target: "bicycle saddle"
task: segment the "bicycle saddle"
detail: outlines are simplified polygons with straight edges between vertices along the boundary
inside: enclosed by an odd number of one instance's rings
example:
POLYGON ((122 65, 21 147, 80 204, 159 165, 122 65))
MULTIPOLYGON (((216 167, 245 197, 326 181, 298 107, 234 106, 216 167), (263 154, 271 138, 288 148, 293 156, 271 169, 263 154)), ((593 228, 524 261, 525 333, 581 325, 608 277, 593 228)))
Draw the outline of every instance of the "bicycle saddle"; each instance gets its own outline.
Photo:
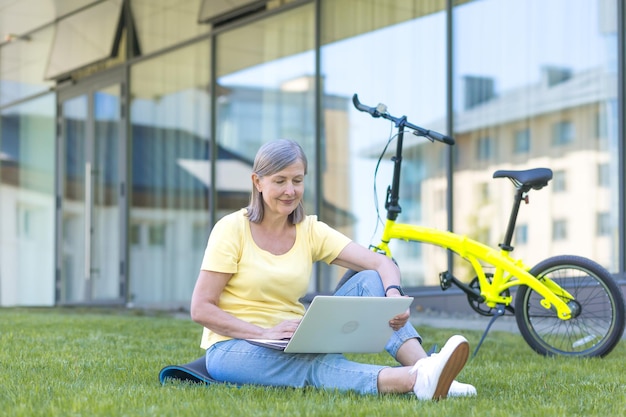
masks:
POLYGON ((534 169, 515 171, 517 170, 499 170, 493 173, 493 178, 508 178, 515 184, 517 188, 523 188, 526 190, 533 189, 538 190, 546 186, 553 176, 552 170, 547 168, 536 168, 534 169))

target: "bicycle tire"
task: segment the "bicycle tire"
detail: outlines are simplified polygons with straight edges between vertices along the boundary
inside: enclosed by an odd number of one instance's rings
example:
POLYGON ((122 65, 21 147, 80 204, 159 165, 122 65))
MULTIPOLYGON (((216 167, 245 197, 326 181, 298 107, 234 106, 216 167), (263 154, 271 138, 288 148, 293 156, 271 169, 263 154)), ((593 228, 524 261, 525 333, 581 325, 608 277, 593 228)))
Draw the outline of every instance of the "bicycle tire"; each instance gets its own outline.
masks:
POLYGON ((555 309, 545 309, 539 302, 544 298, 528 286, 522 285, 518 288, 515 300, 515 314, 518 327, 523 337, 530 347, 538 353, 547 356, 602 357, 610 353, 619 342, 624 331, 625 319, 624 298, 619 286, 607 270, 590 259, 576 256, 562 255, 549 258, 534 266, 529 272, 540 279, 547 276, 569 292, 575 299, 572 304, 577 309, 570 320, 562 320, 557 317, 555 309))

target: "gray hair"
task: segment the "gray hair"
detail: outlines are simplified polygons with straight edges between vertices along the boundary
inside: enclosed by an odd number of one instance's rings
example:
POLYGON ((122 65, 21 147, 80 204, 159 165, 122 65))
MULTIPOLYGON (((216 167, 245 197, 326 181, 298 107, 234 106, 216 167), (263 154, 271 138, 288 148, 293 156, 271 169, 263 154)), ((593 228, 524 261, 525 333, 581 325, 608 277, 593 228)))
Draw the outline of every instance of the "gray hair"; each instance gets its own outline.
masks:
MULTIPOLYGON (((303 150, 299 144, 293 140, 283 139, 268 142, 261 146, 257 152, 253 166, 253 173, 261 177, 272 175, 286 168, 299 160, 304 164, 304 173, 306 174, 308 165, 306 157, 303 150)), ((247 215, 252 223, 259 223, 263 220, 264 214, 264 208, 262 195, 253 184, 249 204, 247 208, 247 215)), ((305 215, 302 200, 296 208, 289 216, 289 219, 294 225, 304 220, 305 215)))

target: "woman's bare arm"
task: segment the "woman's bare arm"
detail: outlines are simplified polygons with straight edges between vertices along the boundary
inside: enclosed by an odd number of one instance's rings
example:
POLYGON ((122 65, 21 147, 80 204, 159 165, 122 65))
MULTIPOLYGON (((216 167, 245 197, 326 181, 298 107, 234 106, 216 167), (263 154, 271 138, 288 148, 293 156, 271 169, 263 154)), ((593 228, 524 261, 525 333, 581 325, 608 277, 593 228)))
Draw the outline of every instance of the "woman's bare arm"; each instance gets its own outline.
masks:
MULTIPOLYGON (((400 271, 396 264, 389 258, 384 255, 374 252, 356 243, 350 242, 342 251, 339 255, 332 263, 347 268, 357 271, 368 270, 374 270, 378 272, 381 278, 382 284, 385 289, 392 285, 401 285, 401 280, 400 271)), ((411 315, 408 309, 406 312, 391 319, 389 323, 394 330, 397 330, 406 324, 411 315)), ((401 296, 400 291, 394 288, 388 291, 387 296, 392 297, 396 297, 401 296)))
POLYGON ((272 328, 266 329, 241 320, 222 310, 219 306, 219 299, 222 292, 232 275, 210 271, 200 270, 192 295, 190 313, 193 321, 221 335, 239 339, 255 338, 272 339, 290 338, 298 325, 299 320, 287 320, 272 328))
MULTIPOLYGON (((339 255, 332 263, 350 269, 357 271, 368 270, 374 270, 378 272, 381 278, 384 288, 386 288, 391 285, 401 285, 401 280, 400 271, 395 263, 389 258, 384 255, 374 252, 356 243, 352 242, 345 247, 339 255)), ((400 294, 395 290, 389 290, 389 296, 392 292, 400 294)))

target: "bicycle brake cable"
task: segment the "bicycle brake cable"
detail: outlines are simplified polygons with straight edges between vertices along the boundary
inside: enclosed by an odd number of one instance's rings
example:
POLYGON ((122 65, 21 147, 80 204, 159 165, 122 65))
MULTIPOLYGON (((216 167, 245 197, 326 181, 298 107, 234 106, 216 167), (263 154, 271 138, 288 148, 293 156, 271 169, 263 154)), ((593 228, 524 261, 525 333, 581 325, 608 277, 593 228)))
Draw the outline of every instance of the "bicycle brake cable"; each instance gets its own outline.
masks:
POLYGON ((390 136, 379 157, 375 167, 374 176, 373 193, 374 191, 374 202, 377 218, 376 225, 371 238, 370 241, 373 241, 377 233, 378 226, 384 224, 380 216, 379 204, 377 196, 377 175, 379 167, 383 157, 392 141, 398 136, 398 133, 391 135, 393 128, 393 123, 391 123, 390 136))

